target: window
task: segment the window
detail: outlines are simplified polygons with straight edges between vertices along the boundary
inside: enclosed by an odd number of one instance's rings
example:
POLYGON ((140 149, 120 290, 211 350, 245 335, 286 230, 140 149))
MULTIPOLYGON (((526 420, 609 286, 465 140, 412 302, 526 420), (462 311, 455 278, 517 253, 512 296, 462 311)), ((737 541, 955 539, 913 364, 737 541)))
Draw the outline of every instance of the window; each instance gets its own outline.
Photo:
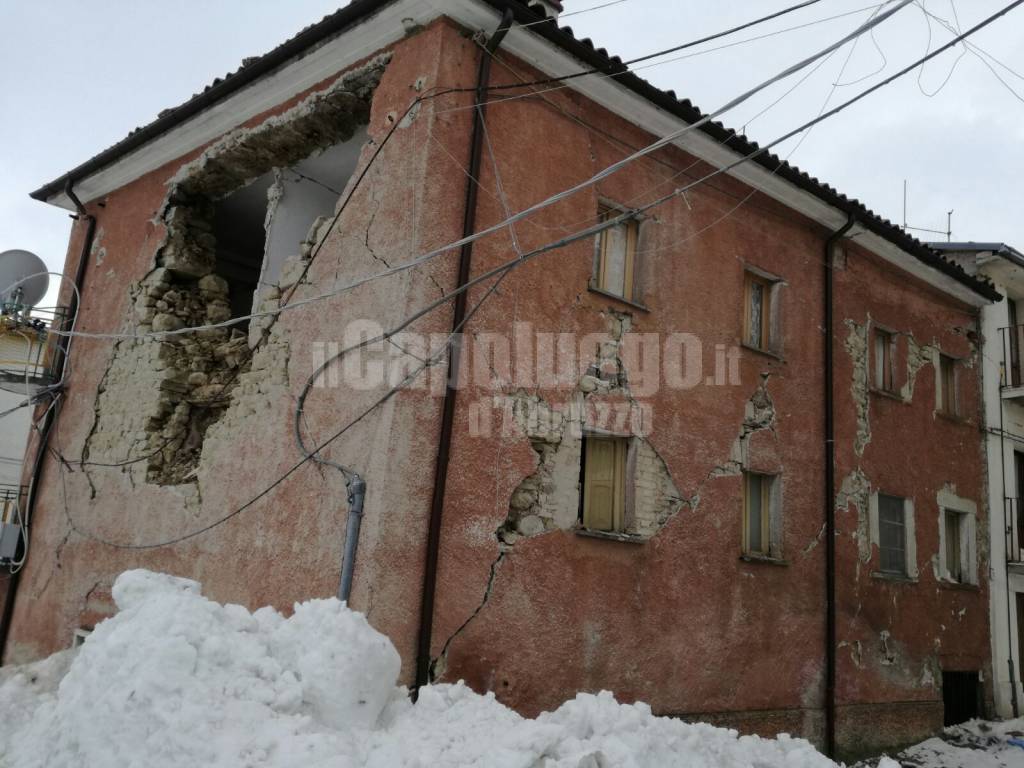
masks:
POLYGON ((973 584, 977 582, 976 571, 975 522, 974 513, 945 507, 940 509, 940 572, 945 580, 965 584, 973 584))
MULTIPOLYGON (((602 231, 598 236, 593 287, 631 302, 636 300, 635 279, 635 266, 637 247, 639 236, 639 222, 635 219, 631 219, 602 231)), ((607 221, 621 215, 622 211, 607 206, 600 209, 600 221, 607 221)))
POLYGON ((907 576, 907 524, 905 510, 905 499, 884 494, 878 494, 878 523, 880 558, 880 571, 885 574, 890 574, 907 576))
POLYGON ((960 582, 965 581, 965 565, 963 561, 963 544, 966 515, 953 510, 944 510, 944 565, 947 577, 953 581, 960 582))
POLYGON ((873 358, 873 385, 876 390, 891 393, 895 392, 894 364, 895 334, 877 327, 874 331, 873 358))
POLYGON ((746 345, 765 351, 777 352, 779 346, 776 328, 776 296, 780 281, 747 270, 745 277, 745 298, 743 340, 746 345))
POLYGON ((949 416, 959 416, 959 401, 957 389, 958 379, 955 359, 940 353, 939 360, 938 405, 939 411, 949 416))
POLYGON ((626 468, 629 444, 628 438, 587 436, 583 440, 581 521, 584 528, 592 531, 625 532, 626 468))
POLYGON ((743 523, 743 542, 742 546, 744 554, 748 554, 774 557, 779 555, 778 548, 773 541, 773 519, 776 508, 775 494, 777 477, 773 475, 751 472, 744 472, 743 479, 744 486, 743 523))

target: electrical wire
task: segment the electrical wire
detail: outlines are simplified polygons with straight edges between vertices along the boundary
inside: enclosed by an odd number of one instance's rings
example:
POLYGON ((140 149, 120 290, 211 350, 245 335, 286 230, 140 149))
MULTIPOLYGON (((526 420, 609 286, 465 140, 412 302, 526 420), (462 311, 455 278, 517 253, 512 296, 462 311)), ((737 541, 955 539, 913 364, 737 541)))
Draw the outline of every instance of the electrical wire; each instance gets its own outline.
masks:
MULTIPOLYGON (((715 40, 816 4, 822 0, 805 0, 805 1, 765 16, 698 39, 622 62, 617 66, 622 68, 611 76, 624 74, 626 67, 693 47, 715 40)), ((598 68, 592 68, 560 76, 535 80, 520 84, 489 86, 486 90, 491 91, 523 87, 543 85, 558 82, 563 82, 593 74, 609 74, 598 68)), ((563 13, 563 18, 569 15, 563 13)))
MULTIPOLYGON (((960 61, 968 52, 965 45, 959 56, 955 59, 946 76, 936 89, 930 92, 925 89, 922 81, 924 73, 924 65, 919 69, 917 79, 917 85, 920 92, 928 98, 932 98, 942 91, 953 75, 960 61)), ((930 50, 933 39, 931 21, 930 17, 924 6, 924 3, 916 0, 915 4, 921 11, 926 24, 927 34, 926 52, 930 50)))
MULTIPOLYGON (((488 104, 499 104, 533 97, 531 96, 558 91, 571 87, 566 81, 585 75, 594 75, 596 79, 614 79, 629 72, 633 73, 696 57, 771 38, 789 32, 803 29, 858 14, 885 4, 893 0, 884 0, 884 2, 869 5, 802 24, 777 30, 771 32, 688 54, 667 59, 612 73, 603 73, 599 70, 579 72, 567 75, 517 83, 503 86, 492 86, 487 90, 498 90, 525 87, 533 84, 562 83, 530 94, 519 94, 490 100, 488 104)), ((470 105, 437 110, 439 114, 469 109, 470 105)))
MULTIPOLYGON (((1013 88, 992 66, 989 60, 997 64, 1018 78, 1024 80, 1024 76, 1017 72, 990 53, 973 42, 965 41, 964 46, 968 50, 985 65, 1002 86, 1018 100, 1024 103, 1024 97, 1013 88)), ((960 24, 956 16, 955 3, 951 0, 955 19, 955 25, 926 9, 923 3, 918 2, 918 6, 926 16, 935 20, 953 34, 960 34, 960 24)))
MULTIPOLYGON (((289 308, 293 308, 341 294, 374 280, 414 268, 446 253, 483 238, 568 198, 610 176, 634 162, 672 143, 745 102, 758 93, 776 83, 802 70, 883 22, 915 0, 887 0, 883 5, 895 2, 895 7, 879 13, 836 42, 786 68, 695 121, 673 131, 629 156, 611 164, 591 177, 526 208, 502 221, 441 247, 432 250, 408 262, 360 279, 327 293, 294 302, 288 301, 282 307, 206 325, 187 327, 181 329, 140 334, 90 334, 78 332, 81 337, 117 339, 146 337, 160 338, 232 326, 256 318, 277 315, 289 308)), ((304 278, 351 197, 350 196, 336 214, 327 232, 314 250, 301 275, 289 293, 289 298, 304 278)), ((366 167, 359 179, 368 171, 366 167)))

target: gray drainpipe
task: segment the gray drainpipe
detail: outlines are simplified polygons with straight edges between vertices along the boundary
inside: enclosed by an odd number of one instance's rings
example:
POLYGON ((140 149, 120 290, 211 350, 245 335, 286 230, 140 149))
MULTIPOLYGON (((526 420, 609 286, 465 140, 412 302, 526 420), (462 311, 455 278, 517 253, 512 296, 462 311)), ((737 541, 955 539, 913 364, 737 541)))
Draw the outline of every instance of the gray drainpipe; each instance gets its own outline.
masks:
POLYGON ((353 475, 348 484, 348 498, 349 510, 338 597, 341 601, 348 602, 350 596, 363 511, 363 505, 366 489, 366 483, 360 475, 353 475))

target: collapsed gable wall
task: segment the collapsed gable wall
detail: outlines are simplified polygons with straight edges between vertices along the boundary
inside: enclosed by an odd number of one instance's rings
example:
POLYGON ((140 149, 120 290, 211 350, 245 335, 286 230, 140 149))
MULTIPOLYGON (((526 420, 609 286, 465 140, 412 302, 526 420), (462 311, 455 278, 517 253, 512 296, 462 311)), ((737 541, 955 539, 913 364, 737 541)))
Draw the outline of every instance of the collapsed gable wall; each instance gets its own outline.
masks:
MULTIPOLYGON (((222 323, 232 317, 228 281, 218 275, 217 241, 212 229, 215 202, 276 168, 288 168, 314 153, 350 139, 358 127, 369 119, 369 101, 387 60, 377 58, 282 114, 270 118, 256 127, 237 129, 209 147, 195 160, 183 166, 170 181, 166 201, 158 217, 166 229, 166 240, 156 253, 154 269, 141 281, 130 287, 135 314, 128 326, 140 333, 174 331, 187 327, 222 323)), ((245 394, 259 393, 263 377, 278 391, 286 385, 287 343, 278 331, 266 340, 256 333, 250 341, 238 327, 221 327, 190 334, 118 342, 97 403, 95 426, 83 454, 88 461, 110 462, 128 445, 132 455, 150 455, 144 480, 171 485, 194 480, 207 431, 231 405, 233 390, 245 379, 245 394), (258 343, 263 347, 253 361, 250 349, 258 343), (141 397, 127 399, 125 395, 132 390, 141 397)), ((312 243, 307 242, 300 253, 300 242, 294 245, 297 258, 308 258, 312 243)), ((276 306, 264 290, 260 309, 276 306)), ((262 263, 264 254, 249 254, 256 263, 262 263)), ((256 411, 248 402, 243 406, 248 414, 256 411)), ((316 230, 307 239, 316 241, 316 230)))

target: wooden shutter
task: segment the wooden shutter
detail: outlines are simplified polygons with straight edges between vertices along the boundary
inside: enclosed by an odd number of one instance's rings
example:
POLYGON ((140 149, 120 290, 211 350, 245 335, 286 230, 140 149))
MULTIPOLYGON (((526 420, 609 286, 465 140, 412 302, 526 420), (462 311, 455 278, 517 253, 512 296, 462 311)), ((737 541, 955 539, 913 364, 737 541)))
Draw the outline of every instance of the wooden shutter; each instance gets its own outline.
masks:
MULTIPOLYGON (((596 288, 632 301, 635 293, 635 263, 638 244, 639 222, 634 219, 601 232, 598 236, 598 253, 596 281, 596 288)), ((620 215, 619 211, 603 207, 600 212, 600 220, 605 221, 620 215)))
POLYGON ((601 531, 622 531, 624 514, 626 443, 625 439, 587 437, 585 443, 583 526, 587 529, 601 531))

